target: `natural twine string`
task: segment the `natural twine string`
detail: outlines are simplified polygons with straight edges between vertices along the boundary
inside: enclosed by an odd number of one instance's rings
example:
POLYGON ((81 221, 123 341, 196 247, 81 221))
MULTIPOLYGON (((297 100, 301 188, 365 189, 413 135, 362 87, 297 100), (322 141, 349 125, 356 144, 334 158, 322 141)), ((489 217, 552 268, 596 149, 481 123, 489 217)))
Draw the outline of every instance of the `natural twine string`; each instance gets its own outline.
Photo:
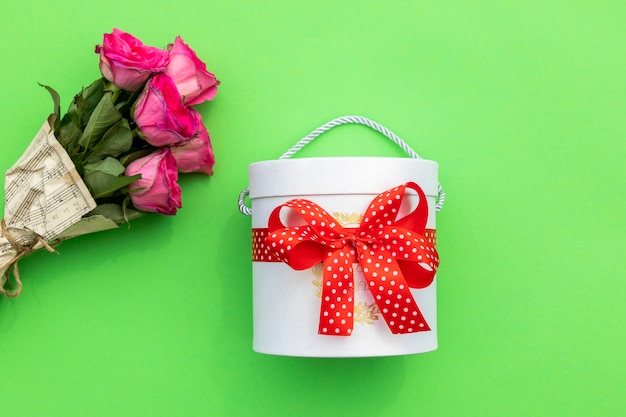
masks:
POLYGON ((4 219, 0 219, 0 228, 2 235, 6 238, 16 251, 16 255, 7 262, 0 266, 0 270, 7 268, 0 280, 0 293, 10 298, 16 297, 21 293, 22 285, 19 274, 18 261, 23 257, 33 252, 37 244, 41 244, 44 248, 50 252, 55 252, 54 248, 43 238, 39 235, 33 232, 34 238, 28 245, 21 245, 9 232, 4 219), (12 271, 16 288, 14 289, 10 277, 12 271))

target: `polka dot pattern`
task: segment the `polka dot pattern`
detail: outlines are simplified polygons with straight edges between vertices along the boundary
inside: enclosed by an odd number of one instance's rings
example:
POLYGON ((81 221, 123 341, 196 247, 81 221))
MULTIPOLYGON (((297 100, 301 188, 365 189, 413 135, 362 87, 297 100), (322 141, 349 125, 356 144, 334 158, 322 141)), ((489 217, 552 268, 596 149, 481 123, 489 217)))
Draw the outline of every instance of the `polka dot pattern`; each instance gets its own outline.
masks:
POLYGON ((389 328, 394 334, 411 333, 430 330, 412 295, 398 264, 390 251, 380 244, 360 244, 358 261, 362 266, 362 271, 371 293, 382 315, 385 319, 389 328))
POLYGON ((325 335, 347 336, 352 333, 354 310, 354 290, 353 263, 359 263, 369 289, 390 330, 396 335, 431 330, 410 293, 409 285, 404 277, 406 272, 416 272, 416 267, 425 284, 421 288, 431 284, 439 264, 439 259, 434 245, 435 231, 425 231, 428 210, 425 195, 416 183, 408 183, 379 194, 370 204, 359 227, 355 229, 343 228, 328 212, 309 200, 295 199, 277 207, 268 218, 268 230, 256 229, 253 233, 253 260, 271 262, 278 260, 285 262, 295 269, 306 269, 323 262, 323 279, 319 327, 318 332, 325 335), (413 211, 401 219, 396 219, 407 187, 419 193, 419 204, 413 211), (285 227, 280 218, 280 212, 285 207, 297 212, 305 222, 305 226, 285 227))
POLYGON ((269 230, 265 228, 265 229, 258 228, 252 230, 252 262, 283 262, 278 256, 274 255, 270 247, 265 244, 265 240, 269 235, 269 230))
MULTIPOLYGON (((266 239, 269 235, 269 228, 254 228, 252 231, 252 262, 284 262, 279 256, 276 256, 270 246, 266 244, 266 239)), ((436 229, 425 229, 423 236, 425 238, 429 245, 435 246, 436 242, 436 229)), ((348 228, 347 230, 352 233, 357 229, 355 228, 348 228)))
POLYGON ((351 334, 353 326, 354 304, 354 290, 353 267, 354 249, 345 248, 345 250, 329 251, 328 255, 325 259, 323 264, 324 272, 324 280, 322 285, 320 321, 318 333, 329 335, 345 336, 351 334))

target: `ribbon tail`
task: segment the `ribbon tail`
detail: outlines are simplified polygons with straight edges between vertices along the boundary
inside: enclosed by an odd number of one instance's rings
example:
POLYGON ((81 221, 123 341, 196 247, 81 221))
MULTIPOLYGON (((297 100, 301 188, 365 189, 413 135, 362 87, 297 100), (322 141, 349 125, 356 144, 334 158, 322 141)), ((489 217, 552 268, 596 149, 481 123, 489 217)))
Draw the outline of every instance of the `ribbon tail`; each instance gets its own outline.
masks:
POLYGON ((359 252, 359 260, 366 282, 382 316, 393 334, 405 334, 431 330, 421 312, 411 293, 408 285, 396 261, 389 252, 375 245, 370 246, 372 250, 363 244, 363 250, 359 252))
POLYGON ((323 280, 322 284, 320 316, 318 333, 322 335, 349 336, 353 331, 354 299, 353 258, 349 248, 344 248, 329 251, 324 259, 323 266, 323 280))

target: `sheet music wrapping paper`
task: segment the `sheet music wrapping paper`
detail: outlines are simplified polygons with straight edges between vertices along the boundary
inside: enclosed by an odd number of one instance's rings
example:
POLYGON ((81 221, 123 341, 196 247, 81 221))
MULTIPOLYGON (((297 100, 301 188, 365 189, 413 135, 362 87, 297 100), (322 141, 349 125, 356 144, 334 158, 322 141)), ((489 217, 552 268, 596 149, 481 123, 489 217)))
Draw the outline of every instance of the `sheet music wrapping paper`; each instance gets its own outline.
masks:
MULTIPOLYGON (((25 246, 31 244, 37 235, 48 241, 61 240, 84 234, 116 227, 115 223, 99 216, 82 218, 96 207, 96 203, 78 173, 71 159, 55 137, 52 127, 52 115, 43 125, 19 160, 5 174, 5 201, 4 220, 11 235, 18 243, 25 246)), ((5 236, 0 236, 0 265, 4 265, 16 256, 16 250, 5 236)), ((0 270, 0 276, 5 273, 6 267, 0 270)), ((39 243, 35 249, 43 247, 39 243)))

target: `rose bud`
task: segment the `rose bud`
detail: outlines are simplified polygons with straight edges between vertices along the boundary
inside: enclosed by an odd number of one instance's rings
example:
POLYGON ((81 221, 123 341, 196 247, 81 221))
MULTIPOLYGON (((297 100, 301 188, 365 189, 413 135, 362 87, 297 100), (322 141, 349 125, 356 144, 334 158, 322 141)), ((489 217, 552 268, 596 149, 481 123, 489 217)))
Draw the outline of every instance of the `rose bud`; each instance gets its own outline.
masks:
POLYGON ((190 140, 177 145, 173 145, 170 149, 176 161, 179 172, 200 172, 209 175, 213 175, 213 167, 215 163, 214 155, 208 131, 202 122, 199 112, 193 111, 197 118, 197 131, 194 137, 190 140))
POLYGON ((155 152, 131 162, 125 170, 125 175, 130 176, 141 174, 141 178, 129 185, 131 201, 136 209, 148 212, 155 212, 173 216, 178 209, 182 207, 182 192, 177 182, 178 178, 178 173, 175 160, 168 148, 161 148, 155 152))
POLYGON ((137 89, 154 73, 163 72, 169 61, 169 56, 167 52, 158 48, 144 45, 140 40, 127 33, 115 28, 111 34, 104 34, 103 45, 97 46, 95 51, 100 54, 100 69, 104 77, 109 81, 128 91, 133 91, 137 89))
POLYGON ((181 98, 171 78, 165 74, 157 74, 148 81, 135 106, 133 118, 146 141, 156 147, 171 145, 190 140, 196 132, 196 120, 191 109, 187 107, 181 102, 181 98))
POLYGON ((198 58, 195 52, 178 36, 175 40, 173 44, 168 45, 168 49, 170 60, 165 71, 174 81, 184 102, 188 107, 214 98, 217 92, 217 86, 220 84, 213 74, 207 71, 206 64, 198 58))

